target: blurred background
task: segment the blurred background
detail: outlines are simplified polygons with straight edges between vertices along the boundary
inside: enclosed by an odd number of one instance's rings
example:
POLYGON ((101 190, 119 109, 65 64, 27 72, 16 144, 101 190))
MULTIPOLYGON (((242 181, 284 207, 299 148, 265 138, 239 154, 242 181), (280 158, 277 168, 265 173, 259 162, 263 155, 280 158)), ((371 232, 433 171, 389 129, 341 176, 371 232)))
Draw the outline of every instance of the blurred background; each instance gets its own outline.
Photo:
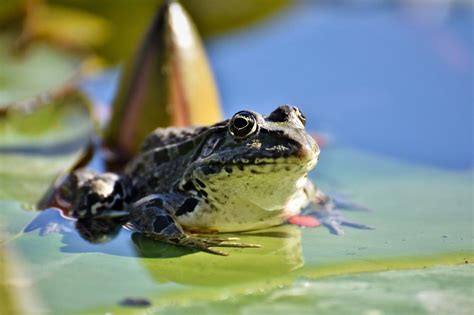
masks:
MULTIPOLYGON (((186 89, 188 106, 196 108, 200 119, 212 122, 246 108, 266 114, 282 103, 297 105, 306 114, 308 130, 325 140, 317 170, 310 175, 324 191, 342 195, 375 211, 345 213, 350 220, 375 227, 374 231, 347 228, 345 237, 334 236, 325 229, 301 229, 288 225, 275 228, 294 229, 288 236, 242 235, 250 243, 264 243, 261 251, 233 251, 225 260, 203 253, 186 253, 155 242, 148 245, 154 254, 139 251, 128 229, 114 230, 120 235, 106 244, 89 244, 72 228, 72 223, 51 208, 41 212, 30 211, 54 180, 82 160, 96 126, 104 126, 111 117, 119 116, 115 137, 122 132, 127 111, 114 115, 127 82, 130 66, 137 58, 136 52, 162 0, 0 0, 0 313, 16 314, 11 309, 30 310, 16 313, 27 314, 49 309, 54 314, 126 312, 118 303, 128 297, 146 297, 160 313, 161 307, 215 310, 215 314, 227 313, 230 301, 237 313, 297 313, 311 309, 321 314, 348 313, 472 314, 472 266, 473 171, 474 11, 472 1, 427 1, 207 0, 181 0, 203 38, 196 38, 193 53, 184 46, 165 46, 185 72, 168 74, 169 59, 150 54, 156 73, 145 92, 152 96, 141 117, 153 119, 168 115, 165 108, 177 100, 160 94, 175 75, 186 89), (80 86, 92 101, 92 106, 80 95, 62 95, 71 78, 79 78, 80 86), (33 221, 43 224, 41 231, 26 229, 33 221), (189 96, 206 90, 210 99, 189 96), (44 92, 52 90, 59 100, 46 98, 44 92), (188 67, 188 56, 195 54, 194 67, 188 67), (211 71, 200 46, 205 48, 211 71)), ((150 36, 153 50, 171 30, 158 27, 157 37, 150 36)), ((89 165, 101 171, 105 164, 98 156, 89 165)), ((144 125, 140 119, 130 129, 144 125)))
MULTIPOLYGON (((473 7, 470 1, 231 1, 182 1, 202 33, 226 118, 244 107, 267 114, 279 104, 288 103, 301 107, 308 117, 308 127, 326 136, 331 142, 407 161, 456 170, 471 169, 473 164, 473 133, 472 129, 473 105, 473 7)), ((105 72, 85 80, 83 85, 96 104, 110 104, 116 89, 120 64, 134 52, 160 1, 137 1, 132 11, 127 1, 77 1, 73 0, 25 1, 4 0, 0 6, 2 55, 4 60, 0 74, 0 102, 28 96, 55 84, 69 73, 71 56, 83 58, 87 55, 90 64, 99 65, 105 72), (13 61, 24 64, 23 76, 16 75, 5 51, 15 51, 17 55, 32 53, 39 45, 47 45, 51 50, 38 53, 26 62, 17 56, 13 61), (42 73, 42 79, 38 82, 37 72, 42 73), (68 55, 57 59, 56 54, 68 55)))
POLYGON ((309 128, 325 133, 336 143, 413 162, 453 169, 473 168, 473 71, 474 41, 473 8, 467 3, 448 1, 298 1, 275 18, 257 26, 222 37, 215 37, 208 41, 210 59, 215 70, 227 116, 244 106, 265 112, 270 111, 276 104, 289 103, 300 106, 307 115, 309 128))

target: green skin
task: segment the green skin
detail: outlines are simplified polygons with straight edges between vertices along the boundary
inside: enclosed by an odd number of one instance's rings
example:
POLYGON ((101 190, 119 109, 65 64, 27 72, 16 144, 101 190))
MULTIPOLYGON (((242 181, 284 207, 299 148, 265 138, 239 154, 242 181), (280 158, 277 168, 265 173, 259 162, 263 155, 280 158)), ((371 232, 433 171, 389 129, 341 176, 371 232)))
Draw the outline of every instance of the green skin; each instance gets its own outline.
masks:
POLYGON ((70 203, 73 216, 79 219, 109 218, 124 217, 138 231, 163 242, 196 248, 215 254, 226 254, 210 247, 258 247, 258 245, 235 242, 234 238, 200 237, 191 233, 236 232, 257 229, 278 225, 286 221, 291 216, 298 215, 303 208, 312 202, 327 210, 331 208, 329 198, 314 188, 307 176, 308 172, 315 167, 319 154, 319 148, 316 142, 305 130, 305 118, 297 107, 282 105, 267 116, 248 111, 237 112, 232 118, 208 127, 175 128, 157 129, 146 139, 138 156, 128 164, 123 174, 119 175, 111 173, 96 174, 88 170, 79 170, 70 175, 63 187, 63 199, 70 203))

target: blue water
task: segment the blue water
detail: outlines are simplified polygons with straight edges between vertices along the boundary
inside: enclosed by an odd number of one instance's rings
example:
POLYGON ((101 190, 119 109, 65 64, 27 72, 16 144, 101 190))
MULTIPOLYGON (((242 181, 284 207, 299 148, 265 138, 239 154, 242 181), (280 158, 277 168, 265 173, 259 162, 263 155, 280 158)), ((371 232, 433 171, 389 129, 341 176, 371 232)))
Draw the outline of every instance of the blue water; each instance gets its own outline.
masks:
MULTIPOLYGON (((226 117, 245 107, 266 113, 280 104, 289 103, 299 106, 308 117, 308 128, 328 135, 333 143, 356 148, 416 163, 451 169, 473 169, 473 73, 474 39, 472 35, 474 11, 466 7, 458 8, 445 5, 415 7, 401 6, 371 7, 352 7, 320 5, 315 1, 300 1, 296 6, 263 23, 207 40, 207 46, 211 64, 215 72, 226 117)), ((110 88, 94 88, 96 96, 106 98, 114 91, 110 88)))

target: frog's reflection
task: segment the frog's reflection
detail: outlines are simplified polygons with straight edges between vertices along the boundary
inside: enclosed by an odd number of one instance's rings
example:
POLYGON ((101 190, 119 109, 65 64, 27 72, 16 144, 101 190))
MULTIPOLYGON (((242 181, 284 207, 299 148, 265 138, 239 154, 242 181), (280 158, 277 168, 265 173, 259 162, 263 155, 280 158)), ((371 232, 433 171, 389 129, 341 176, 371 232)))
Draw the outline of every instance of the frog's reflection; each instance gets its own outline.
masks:
POLYGON ((85 240, 93 244, 97 244, 106 243, 114 239, 122 229, 122 225, 127 222, 123 218, 113 219, 94 219, 88 218, 86 219, 80 219, 76 222, 75 227, 79 235, 85 240))
POLYGON ((64 246, 59 249, 63 252, 74 253, 96 252, 119 256, 138 257, 140 262, 153 278, 159 281, 170 281, 189 284, 206 285, 220 284, 254 280, 257 278, 283 275, 303 266, 301 243, 301 229, 293 225, 286 225, 234 235, 218 235, 226 237, 237 236, 242 242, 260 244, 263 248, 225 248, 230 256, 224 257, 210 254, 153 240, 139 233, 133 233, 129 230, 122 227, 125 219, 110 220, 98 219, 74 220, 65 216, 57 209, 49 208, 39 213, 37 217, 25 228, 25 232, 32 232, 39 229, 39 235, 46 236, 53 233, 62 235, 61 241, 64 246))
POLYGON ((171 252, 189 251, 184 248, 170 245, 158 246, 156 242, 142 235, 136 234, 132 237, 140 256, 149 259, 140 259, 141 263, 149 272, 153 278, 160 282, 167 281, 196 285, 203 285, 207 286, 214 285, 231 284, 284 275, 303 266, 303 260, 301 242, 301 229, 293 225, 284 225, 271 228, 234 235, 223 235, 227 236, 238 236, 242 242, 260 244, 262 248, 226 249, 229 255, 225 257, 213 255, 201 252, 194 255, 187 255, 180 257, 179 262, 173 259, 163 259, 158 262, 149 258, 166 257, 171 252))

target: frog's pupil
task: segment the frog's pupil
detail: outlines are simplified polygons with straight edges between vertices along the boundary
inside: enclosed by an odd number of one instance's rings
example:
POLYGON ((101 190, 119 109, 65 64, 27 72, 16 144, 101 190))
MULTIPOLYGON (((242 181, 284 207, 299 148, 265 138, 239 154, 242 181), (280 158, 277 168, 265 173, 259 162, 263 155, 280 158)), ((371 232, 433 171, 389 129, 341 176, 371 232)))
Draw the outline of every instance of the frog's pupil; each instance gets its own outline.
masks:
POLYGON ((248 126, 249 122, 248 120, 242 117, 236 117, 234 121, 234 126, 238 129, 242 129, 248 126))

